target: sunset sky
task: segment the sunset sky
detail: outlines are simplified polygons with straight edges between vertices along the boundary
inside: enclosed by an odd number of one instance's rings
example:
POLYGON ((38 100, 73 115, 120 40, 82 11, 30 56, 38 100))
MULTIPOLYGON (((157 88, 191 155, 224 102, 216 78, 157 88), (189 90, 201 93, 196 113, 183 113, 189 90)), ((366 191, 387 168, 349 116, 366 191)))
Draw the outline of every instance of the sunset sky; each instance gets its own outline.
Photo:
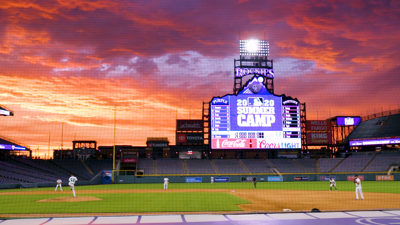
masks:
POLYGON ((168 137, 171 144, 175 144, 175 119, 201 119, 203 101, 208 102, 213 97, 232 93, 234 81, 234 59, 239 59, 239 39, 265 39, 270 42, 270 59, 274 60, 275 82, 275 94, 286 94, 306 103, 308 120, 321 119, 342 115, 363 116, 384 110, 399 108, 400 98, 400 0, 380 0, 370 1, 358 0, 272 1, 250 0, 134 0, 100 0, 94 1, 72 0, 24 0, 5 0, 0 3, 0 104, 14 110, 15 117, 0 117, 0 136, 10 138, 45 153, 48 151, 49 133, 51 149, 60 147, 63 126, 63 147, 72 148, 72 140, 96 140, 99 145, 113 145, 114 129, 114 112, 116 108, 116 144, 144 146, 147 137, 168 137))

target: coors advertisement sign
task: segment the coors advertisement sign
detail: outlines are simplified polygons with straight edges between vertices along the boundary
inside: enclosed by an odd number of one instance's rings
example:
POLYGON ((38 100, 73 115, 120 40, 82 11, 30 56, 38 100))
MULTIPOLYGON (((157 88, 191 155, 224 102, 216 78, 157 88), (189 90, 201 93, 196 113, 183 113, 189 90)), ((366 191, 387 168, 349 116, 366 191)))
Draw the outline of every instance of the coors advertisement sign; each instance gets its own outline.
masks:
POLYGON ((201 120, 177 120, 177 126, 176 131, 203 131, 203 121, 201 120))

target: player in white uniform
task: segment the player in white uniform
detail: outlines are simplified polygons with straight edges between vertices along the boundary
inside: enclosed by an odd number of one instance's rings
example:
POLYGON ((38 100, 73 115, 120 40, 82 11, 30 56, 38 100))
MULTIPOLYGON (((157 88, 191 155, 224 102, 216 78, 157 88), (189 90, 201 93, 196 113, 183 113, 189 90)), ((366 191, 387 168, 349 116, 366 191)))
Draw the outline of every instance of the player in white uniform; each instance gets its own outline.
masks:
POLYGON ((56 185, 55 192, 59 186, 61 191, 62 191, 62 181, 59 177, 57 181, 57 187, 56 185))
POLYGON ((214 177, 211 177, 211 183, 214 183, 214 177))
POLYGON ((70 187, 73 192, 73 196, 76 197, 74 187, 75 182, 79 180, 74 176, 72 174, 68 181, 70 182, 68 183, 70 187))
POLYGON ((168 186, 169 180, 166 176, 164 179, 164 189, 168 189, 168 186))
POLYGON ((362 190, 361 181, 358 177, 358 175, 355 175, 356 180, 355 178, 354 183, 356 184, 356 188, 355 192, 356 194, 356 200, 360 199, 358 197, 358 193, 360 193, 361 199, 362 200, 364 199, 362 190))
POLYGON ((329 181, 330 183, 330 192, 332 189, 332 187, 334 187, 336 192, 337 190, 336 185, 336 181, 332 178, 331 177, 329 181))

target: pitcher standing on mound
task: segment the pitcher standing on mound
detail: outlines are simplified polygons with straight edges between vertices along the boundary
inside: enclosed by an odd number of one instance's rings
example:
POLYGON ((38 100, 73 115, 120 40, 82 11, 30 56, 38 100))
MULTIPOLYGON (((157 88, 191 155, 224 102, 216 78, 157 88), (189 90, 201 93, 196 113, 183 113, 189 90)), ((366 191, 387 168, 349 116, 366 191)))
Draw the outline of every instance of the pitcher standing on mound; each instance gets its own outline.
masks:
POLYGON ((78 180, 74 175, 71 175, 71 176, 68 181, 70 182, 68 183, 70 187, 73 192, 73 196, 76 197, 74 187, 75 182, 78 180))

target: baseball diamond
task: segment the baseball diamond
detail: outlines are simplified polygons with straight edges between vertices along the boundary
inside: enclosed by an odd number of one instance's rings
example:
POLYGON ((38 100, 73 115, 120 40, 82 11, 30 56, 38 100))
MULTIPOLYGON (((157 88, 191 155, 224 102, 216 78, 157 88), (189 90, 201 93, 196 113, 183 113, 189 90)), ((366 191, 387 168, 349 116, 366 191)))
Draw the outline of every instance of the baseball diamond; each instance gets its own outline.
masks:
POLYGON ((258 212, 281 212, 285 209, 289 209, 293 212, 309 212, 315 207, 321 211, 368 210, 398 209, 400 198, 399 181, 363 181, 365 200, 359 201, 354 199, 353 183, 349 181, 338 181, 339 191, 329 192, 329 182, 281 182, 280 183, 266 182, 259 182, 256 189, 252 188, 252 183, 218 183, 210 184, 202 183, 190 184, 184 183, 169 183, 169 190, 163 190, 162 183, 156 184, 125 184, 82 186, 76 186, 77 198, 72 197, 70 193, 54 192, 53 188, 19 189, 0 190, 0 217, 31 217, 58 214, 66 216, 82 215, 82 208, 86 208, 84 213, 92 215, 131 215, 159 213, 175 214, 190 213, 227 213, 232 214, 258 212))

